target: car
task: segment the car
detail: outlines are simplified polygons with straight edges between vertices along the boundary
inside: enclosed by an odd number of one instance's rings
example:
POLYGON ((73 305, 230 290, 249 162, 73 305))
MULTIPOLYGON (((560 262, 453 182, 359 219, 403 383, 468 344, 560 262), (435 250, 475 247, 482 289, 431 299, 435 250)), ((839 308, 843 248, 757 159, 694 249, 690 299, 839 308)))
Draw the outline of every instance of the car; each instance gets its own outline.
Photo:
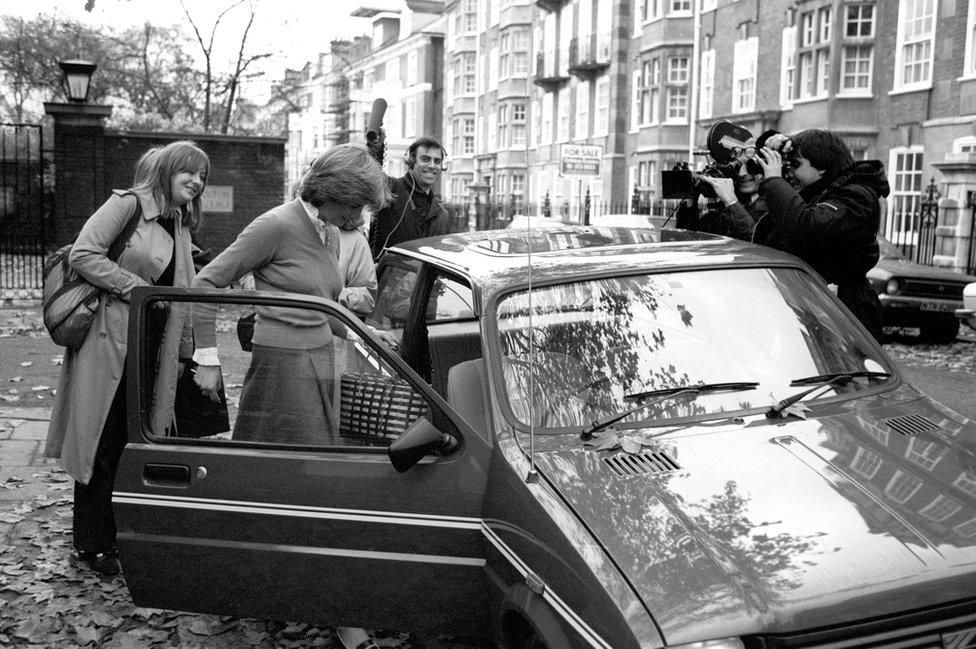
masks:
POLYGON ((971 329, 976 330, 976 282, 965 285, 963 296, 963 306, 955 311, 956 316, 967 326, 971 329))
POLYGON ((882 306, 882 321, 884 327, 918 328, 921 338, 934 342, 943 343, 954 341, 958 333, 959 323, 955 311, 963 306, 963 290, 968 283, 976 282, 976 277, 947 269, 924 265, 913 262, 888 240, 879 235, 878 239, 881 255, 879 261, 867 274, 868 280, 878 293, 882 306))
POLYGON ((136 606, 485 638, 502 649, 753 649, 827 647, 969 647, 976 630, 976 425, 921 393, 809 266, 792 256, 746 242, 681 230, 565 226, 547 229, 468 232, 406 242, 390 248, 380 262, 376 308, 365 323, 332 301, 295 294, 154 287, 135 288, 130 306, 127 366, 128 434, 113 493, 122 568, 136 606), (248 353, 240 349, 232 324, 245 305, 288 310, 299 323, 329 317, 338 325, 334 367, 317 367, 313 379, 337 386, 314 407, 333 402, 339 429, 298 444, 280 440, 275 420, 302 417, 303 403, 247 405, 248 353), (261 435, 242 440, 229 431, 189 438, 169 423, 173 405, 155 385, 146 342, 148 314, 162 305, 173 318, 198 303, 220 303, 218 343, 232 429, 245 406, 268 418, 261 435))

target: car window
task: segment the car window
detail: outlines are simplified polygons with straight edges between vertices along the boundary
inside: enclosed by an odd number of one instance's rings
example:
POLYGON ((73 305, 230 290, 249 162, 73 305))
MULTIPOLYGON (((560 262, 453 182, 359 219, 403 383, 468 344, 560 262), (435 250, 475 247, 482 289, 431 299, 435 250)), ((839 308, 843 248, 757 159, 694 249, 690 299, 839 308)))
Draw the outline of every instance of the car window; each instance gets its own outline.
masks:
MULTIPOLYGON (((512 418, 521 425, 555 429, 584 425, 636 405, 630 395, 647 391, 707 383, 758 382, 758 388, 668 400, 626 421, 655 421, 764 407, 796 392, 791 380, 830 372, 862 370, 894 372, 846 311, 809 275, 794 269, 716 269, 597 279, 536 288, 531 295, 522 290, 501 298, 496 309, 497 337, 501 354, 499 372, 512 418)), ((827 396, 866 388, 867 381, 824 390, 827 396)))
POLYGON ((442 275, 435 278, 426 313, 426 322, 431 323, 474 319, 473 300, 472 292, 469 286, 457 280, 442 275))
POLYGON ((404 260, 405 261, 385 264, 379 270, 376 304, 372 314, 367 320, 369 324, 380 329, 392 332, 400 340, 409 314, 412 295, 416 284, 419 271, 419 264, 404 260))
MULTIPOLYGON (((153 343, 142 358, 145 377, 143 411, 154 438, 195 438, 219 445, 266 444, 300 447, 385 447, 421 417, 430 417, 430 407, 421 394, 351 325, 338 327, 319 310, 292 306, 286 308, 257 304, 251 351, 244 350, 237 335, 237 321, 244 309, 240 305, 223 304, 216 319, 217 346, 222 384, 215 403, 195 385, 193 372, 205 370, 187 365, 184 373, 168 378, 164 373, 163 348, 153 343)), ((187 310, 188 303, 178 303, 154 310, 173 318, 187 310)), ((180 350, 181 358, 192 356, 192 350, 180 350)))

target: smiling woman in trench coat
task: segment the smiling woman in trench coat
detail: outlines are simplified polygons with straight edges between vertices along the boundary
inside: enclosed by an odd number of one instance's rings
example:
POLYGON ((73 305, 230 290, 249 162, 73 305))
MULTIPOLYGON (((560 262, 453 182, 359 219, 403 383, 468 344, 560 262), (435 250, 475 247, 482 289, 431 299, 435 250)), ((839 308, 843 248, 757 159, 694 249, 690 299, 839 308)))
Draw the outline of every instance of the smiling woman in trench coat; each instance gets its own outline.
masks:
MULTIPOLYGON (((91 328, 80 347, 66 349, 47 439, 46 456, 60 458, 60 466, 75 479, 74 544, 80 558, 96 571, 111 575, 119 571, 115 554, 115 523, 111 507, 111 493, 118 461, 126 441, 124 368, 126 355, 129 300, 133 287, 159 284, 189 287, 195 273, 191 255, 191 228, 199 222, 201 197, 209 167, 207 156, 190 142, 174 142, 156 152, 151 178, 129 191, 116 191, 85 223, 68 258, 72 267, 95 286, 105 289, 91 328), (116 264, 107 257, 107 250, 133 214, 137 201, 142 211, 137 225, 116 264)), ((192 356, 192 333, 188 308, 174 304, 168 310, 160 343, 150 422, 153 433, 163 434, 171 422, 180 359, 192 356)))

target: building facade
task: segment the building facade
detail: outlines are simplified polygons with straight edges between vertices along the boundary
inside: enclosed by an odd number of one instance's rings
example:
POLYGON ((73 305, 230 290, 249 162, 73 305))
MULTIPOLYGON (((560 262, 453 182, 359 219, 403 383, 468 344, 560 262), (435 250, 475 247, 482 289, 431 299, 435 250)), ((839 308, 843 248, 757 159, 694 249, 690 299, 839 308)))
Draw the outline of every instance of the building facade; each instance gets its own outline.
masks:
MULTIPOLYGON (((585 203, 600 211, 645 211, 661 204, 660 172, 684 161, 700 167, 708 161, 700 153, 711 125, 723 120, 738 123, 757 135, 771 128, 788 134, 807 128, 828 128, 841 134, 857 159, 882 159, 893 191, 886 205, 884 233, 897 242, 914 237, 923 188, 933 179, 940 192, 940 232, 945 235, 936 262, 958 266, 959 252, 947 240, 970 236, 976 179, 976 0, 447 0, 403 3, 397 12, 363 8, 353 13, 373 20, 373 36, 344 71, 350 85, 344 114, 349 139, 361 139, 373 98, 384 97, 388 103, 386 123, 389 170, 413 138, 428 134, 443 141, 451 161, 440 190, 446 201, 505 207, 505 214, 542 212, 582 220, 585 203)), ((294 118, 305 144, 316 145, 303 121, 294 118)), ((309 86, 322 83, 326 75, 309 74, 309 86)))

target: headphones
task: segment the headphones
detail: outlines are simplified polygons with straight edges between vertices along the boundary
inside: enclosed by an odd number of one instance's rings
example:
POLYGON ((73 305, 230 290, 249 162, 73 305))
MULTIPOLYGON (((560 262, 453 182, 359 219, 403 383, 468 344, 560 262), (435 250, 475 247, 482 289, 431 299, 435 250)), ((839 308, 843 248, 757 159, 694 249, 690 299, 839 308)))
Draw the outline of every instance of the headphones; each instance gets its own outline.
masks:
POLYGON ((447 171, 448 167, 446 150, 436 141, 426 138, 422 138, 412 143, 405 152, 403 157, 404 163, 408 169, 413 169, 416 163, 416 152, 419 147, 424 146, 431 148, 435 147, 439 148, 442 154, 442 159, 440 167, 441 171, 447 171))

